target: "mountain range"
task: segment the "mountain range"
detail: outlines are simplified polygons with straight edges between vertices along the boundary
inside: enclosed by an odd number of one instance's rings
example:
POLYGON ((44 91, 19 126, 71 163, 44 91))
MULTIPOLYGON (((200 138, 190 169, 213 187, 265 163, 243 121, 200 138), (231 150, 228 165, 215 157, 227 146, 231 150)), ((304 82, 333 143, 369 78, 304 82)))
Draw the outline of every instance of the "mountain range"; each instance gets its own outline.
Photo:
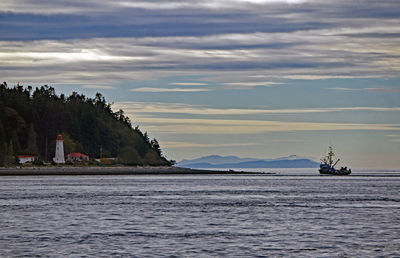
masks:
POLYGON ((240 158, 236 156, 227 156, 212 155, 190 160, 183 160, 177 163, 177 166, 181 167, 192 168, 311 168, 318 167, 319 163, 312 160, 308 158, 300 157, 296 155, 291 155, 287 157, 283 157, 274 159, 267 159, 245 158, 240 158))

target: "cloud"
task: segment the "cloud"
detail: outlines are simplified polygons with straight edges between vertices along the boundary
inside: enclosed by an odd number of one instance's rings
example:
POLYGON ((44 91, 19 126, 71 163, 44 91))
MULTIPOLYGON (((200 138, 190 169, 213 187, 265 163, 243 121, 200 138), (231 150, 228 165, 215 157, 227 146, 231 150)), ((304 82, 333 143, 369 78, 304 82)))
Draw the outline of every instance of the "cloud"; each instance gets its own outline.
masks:
POLYGON ((163 147, 165 147, 169 149, 177 148, 181 149, 182 148, 211 148, 230 147, 241 147, 252 146, 263 145, 259 143, 204 143, 192 142, 172 141, 163 141, 162 143, 163 147))
MULTIPOLYGON (((286 75, 282 77, 286 79, 297 80, 316 80, 335 79, 347 79, 366 78, 374 78, 374 76, 370 75, 371 76, 358 74, 350 75, 341 75, 333 74, 329 75, 325 74, 316 74, 315 72, 311 72, 307 74, 298 74, 286 75)), ((335 87, 337 88, 330 88, 333 89, 338 89, 338 90, 342 89, 342 90, 347 88, 335 87)))
POLYGON ((124 56, 107 53, 103 50, 83 48, 78 49, 74 48, 66 49, 66 44, 54 42, 43 42, 44 44, 49 43, 52 47, 44 49, 43 48, 30 51, 28 50, 20 49, 20 51, 12 52, 0 52, 0 58, 3 59, 6 64, 11 64, 13 59, 17 66, 18 64, 25 65, 31 62, 41 65, 50 65, 54 64, 59 65, 63 63, 78 62, 118 62, 144 60, 146 57, 134 56, 124 56), (63 51, 59 51, 62 47, 63 51))
POLYGON ((344 92, 349 91, 355 91, 359 89, 350 88, 342 87, 332 87, 334 88, 329 88, 329 90, 338 91, 346 91, 344 92))
POLYGON ((156 2, 142 1, 123 1, 118 3, 124 7, 138 8, 149 9, 171 9, 198 8, 213 9, 236 8, 245 8, 249 5, 256 5, 281 4, 298 4, 306 2, 308 0, 225 0, 213 1, 209 0, 205 1, 160 1, 156 2))
POLYGON ((136 116, 137 121, 150 131, 154 133, 178 134, 221 134, 225 135, 236 134, 255 134, 271 132, 290 132, 313 131, 366 131, 398 131, 400 124, 370 124, 348 123, 329 123, 307 122, 288 122, 276 121, 254 120, 237 120, 215 119, 189 119, 167 118, 156 118, 140 117, 136 116))
POLYGON ((185 86, 204 86, 209 84, 207 83, 191 82, 176 82, 172 83, 169 83, 169 85, 185 86))
POLYGON ((144 87, 140 88, 131 89, 128 91, 137 92, 150 92, 155 93, 172 92, 204 92, 209 91, 209 89, 197 88, 155 88, 147 87, 144 87))
POLYGON ((400 92, 400 88, 389 88, 385 87, 367 88, 358 89, 354 88, 338 87, 332 87, 334 88, 329 88, 330 90, 337 91, 362 91, 360 90, 374 92, 389 93, 393 93, 400 92))
POLYGON ((96 13, 106 12, 108 10, 119 11, 127 8, 132 9, 161 10, 170 10, 195 9, 199 8, 206 9, 247 9, 253 5, 260 6, 260 5, 279 4, 297 4, 305 2, 307 0, 217 0, 195 0, 179 1, 175 0, 153 1, 118 1, 106 0, 98 1, 94 0, 78 1, 68 0, 50 1, 46 0, 39 3, 31 0, 3 0, 0 4, 0 9, 4 12, 30 13, 41 14, 74 14, 85 13, 90 11, 96 13))
POLYGON ((225 83, 224 82, 225 88, 240 89, 247 89, 257 87, 263 87, 261 86, 268 87, 272 87, 272 86, 281 84, 283 84, 278 82, 264 81, 258 81, 260 82, 254 81, 250 81, 252 82, 235 82, 225 83))
POLYGON ((364 88, 364 90, 368 91, 372 91, 386 93, 393 93, 400 92, 400 88, 364 88))
POLYGON ((115 89, 115 87, 106 85, 85 85, 83 86, 82 87, 82 88, 93 89, 105 89, 103 90, 115 89))
POLYGON ((264 75, 267 81, 278 81, 283 78, 291 79, 368 78, 382 78, 397 77, 400 70, 398 54, 400 50, 400 33, 398 5, 396 1, 374 1, 366 0, 361 4, 354 5, 349 1, 325 1, 313 0, 297 5, 295 1, 240 0, 160 1, 73 1, 65 0, 55 1, 5 0, 0 2, 0 23, 2 30, 0 37, 0 70, 4 80, 15 82, 21 81, 36 82, 43 80, 59 83, 70 83, 99 84, 105 81, 124 81, 134 78, 160 78, 174 74, 186 75, 195 73, 215 79, 219 83, 227 83, 227 87, 251 87, 255 75, 264 75))
POLYGON ((301 114, 318 113, 341 112, 358 111, 381 112, 400 112, 400 107, 346 107, 324 108, 314 108, 292 109, 254 109, 224 108, 213 108, 197 105, 192 105, 177 103, 162 103, 130 102, 116 102, 113 107, 116 109, 121 109, 134 114, 150 114, 154 113, 177 114, 200 115, 240 115, 263 114, 301 114))
POLYGON ((153 103, 118 102, 113 105, 113 109, 118 109, 122 108, 128 115, 132 115, 139 124, 148 130, 155 133, 172 134, 221 134, 225 135, 240 134, 252 134, 272 132, 290 132, 313 131, 342 131, 346 130, 353 131, 398 131, 400 124, 342 123, 314 122, 298 122, 242 119, 222 119, 220 115, 238 115, 261 114, 299 114, 354 111, 387 112, 399 112, 400 108, 360 107, 328 108, 302 109, 222 109, 182 104, 153 103), (188 115, 186 118, 160 117, 162 113, 171 115, 182 114, 188 115), (190 115, 199 115, 216 116, 215 119, 199 118, 201 119, 193 119, 190 115))
POLYGON ((284 139, 272 139, 271 142, 274 143, 297 143, 301 141, 302 140, 296 139, 292 139, 286 138, 284 139))
POLYGON ((400 134, 392 134, 388 135, 385 135, 390 138, 390 141, 395 142, 400 142, 400 134))
MULTIPOLYGON (((41 73, 52 82, 75 82, 90 79, 91 84, 98 84, 107 79, 125 80, 132 78, 159 78, 173 74, 191 74, 195 73, 210 77, 229 88, 250 88, 260 86, 271 86, 278 83, 277 80, 284 78, 293 79, 366 78, 384 78, 397 76, 400 69, 397 55, 400 43, 397 39, 388 40, 383 38, 371 40, 362 38, 352 42, 342 36, 323 36, 323 31, 298 32, 266 33, 226 34, 196 37, 189 36, 177 37, 101 38, 69 40, 45 40, 22 42, 0 41, 0 56, 2 60, 0 69, 8 81, 37 81, 36 77, 41 73), (243 48, 240 46, 259 44, 289 44, 280 49, 265 47, 243 48), (255 81, 256 77, 248 77, 262 74, 268 81, 255 81), (355 46, 350 49, 344 42, 349 41, 355 46), (202 49, 197 47, 209 45, 214 47, 202 49), (235 48, 225 48, 234 43, 235 48), (364 49, 363 53, 358 49, 364 49)), ((175 82, 179 85, 196 86, 192 83, 175 82)), ((208 84, 212 81, 204 81, 199 83, 208 84)))

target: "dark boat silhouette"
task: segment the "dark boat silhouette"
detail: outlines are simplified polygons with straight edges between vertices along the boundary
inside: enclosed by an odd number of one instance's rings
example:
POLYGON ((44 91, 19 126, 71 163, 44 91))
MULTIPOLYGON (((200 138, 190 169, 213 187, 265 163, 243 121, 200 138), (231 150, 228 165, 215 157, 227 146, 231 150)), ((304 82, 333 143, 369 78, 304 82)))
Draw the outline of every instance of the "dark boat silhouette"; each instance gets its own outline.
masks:
POLYGON ((326 156, 321 159, 321 163, 320 165, 319 172, 320 174, 333 175, 347 175, 351 174, 351 169, 346 167, 341 167, 340 169, 336 169, 335 167, 340 160, 341 159, 337 159, 335 162, 334 159, 335 154, 334 154, 332 146, 329 146, 329 150, 326 156))

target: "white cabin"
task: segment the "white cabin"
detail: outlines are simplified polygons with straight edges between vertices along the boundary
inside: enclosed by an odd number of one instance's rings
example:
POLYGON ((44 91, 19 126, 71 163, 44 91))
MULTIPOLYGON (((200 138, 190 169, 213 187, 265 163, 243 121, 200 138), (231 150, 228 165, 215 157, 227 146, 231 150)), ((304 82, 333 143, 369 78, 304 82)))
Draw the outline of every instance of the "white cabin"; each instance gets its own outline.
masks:
POLYGON ((34 162, 36 158, 35 156, 29 155, 19 155, 18 157, 20 165, 21 164, 28 163, 30 162, 34 162))

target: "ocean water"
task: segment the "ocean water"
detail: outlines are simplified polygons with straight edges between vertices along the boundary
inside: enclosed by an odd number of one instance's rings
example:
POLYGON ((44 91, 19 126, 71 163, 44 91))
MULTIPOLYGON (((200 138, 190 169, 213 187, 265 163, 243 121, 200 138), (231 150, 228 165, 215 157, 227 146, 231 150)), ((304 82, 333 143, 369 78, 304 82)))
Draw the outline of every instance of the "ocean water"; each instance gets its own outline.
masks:
POLYGON ((400 257, 400 171, 377 172, 369 171, 359 172, 347 177, 321 176, 309 170, 269 171, 267 175, 223 175, 73 176, 0 177, 0 257, 36 256, 55 257, 132 257, 214 257, 218 256, 239 257, 269 256, 302 257, 400 257))

